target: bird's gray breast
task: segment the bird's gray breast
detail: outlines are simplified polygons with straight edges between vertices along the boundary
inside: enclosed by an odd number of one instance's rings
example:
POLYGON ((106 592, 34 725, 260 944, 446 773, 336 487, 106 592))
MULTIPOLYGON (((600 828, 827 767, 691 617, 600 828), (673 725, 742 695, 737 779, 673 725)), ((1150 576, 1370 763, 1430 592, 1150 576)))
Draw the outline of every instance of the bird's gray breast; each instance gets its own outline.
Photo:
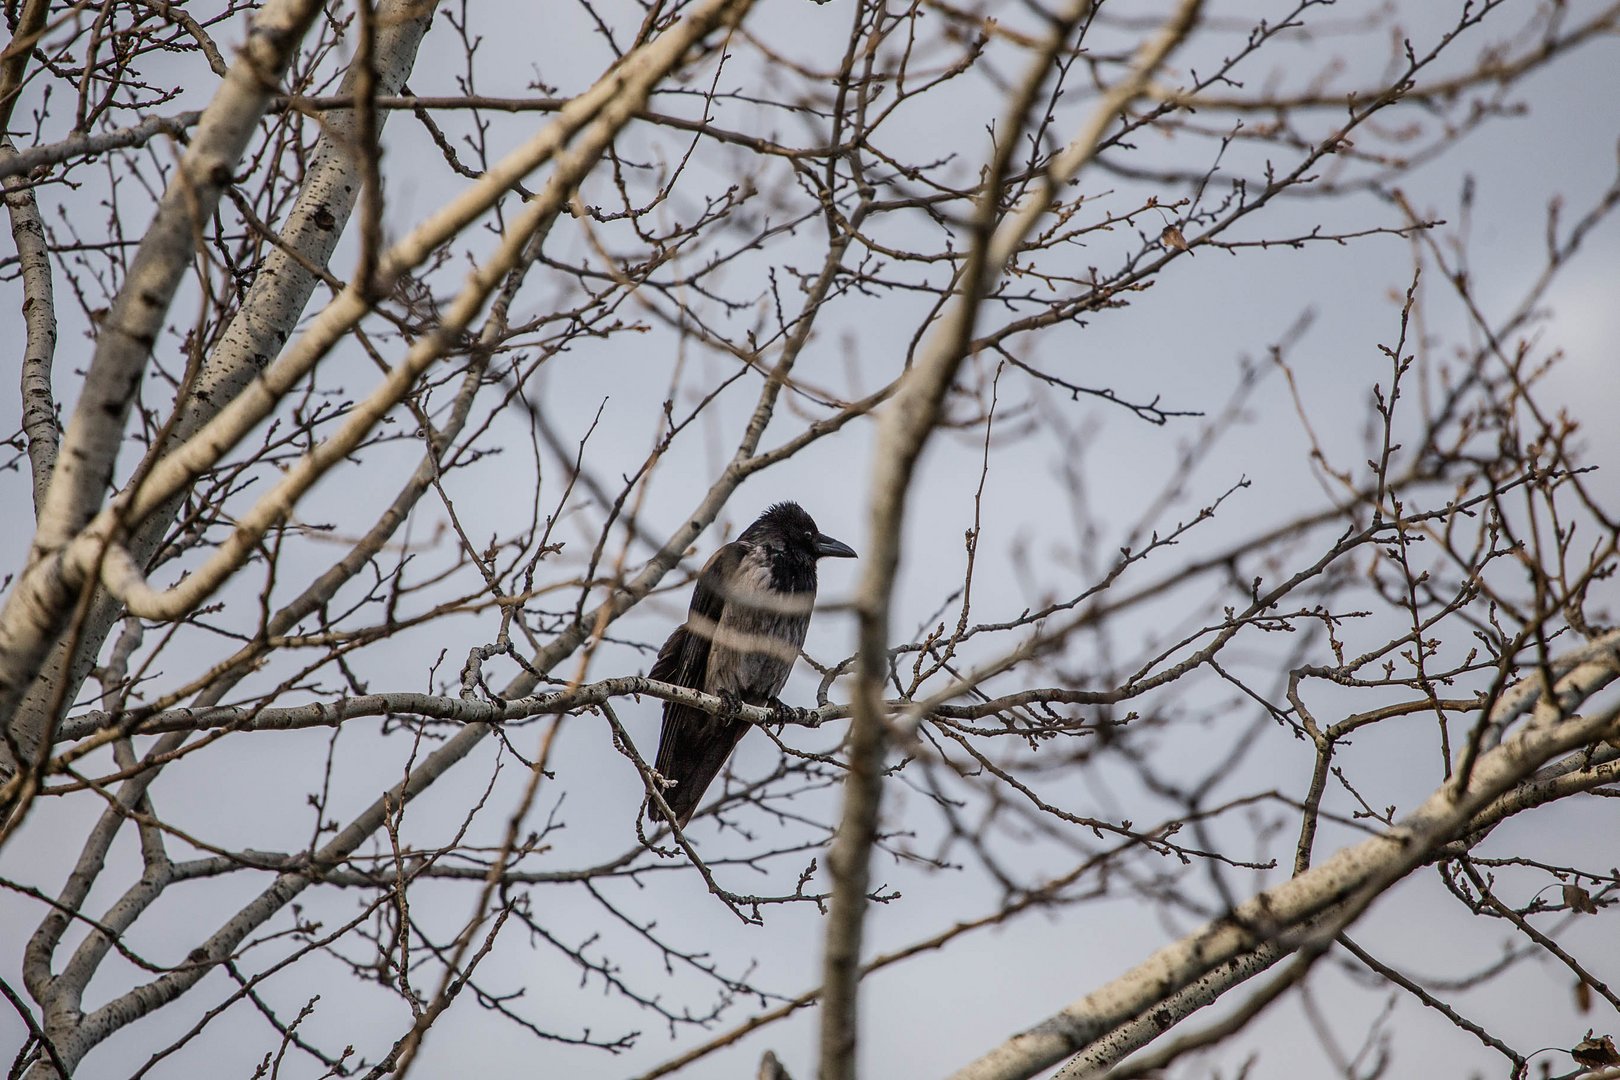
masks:
POLYGON ((724 606, 714 631, 707 671, 707 689, 712 693, 729 692, 758 704, 777 696, 785 684, 804 642, 815 595, 814 591, 782 592, 773 589, 770 565, 762 553, 756 550, 743 559, 725 584, 724 606))

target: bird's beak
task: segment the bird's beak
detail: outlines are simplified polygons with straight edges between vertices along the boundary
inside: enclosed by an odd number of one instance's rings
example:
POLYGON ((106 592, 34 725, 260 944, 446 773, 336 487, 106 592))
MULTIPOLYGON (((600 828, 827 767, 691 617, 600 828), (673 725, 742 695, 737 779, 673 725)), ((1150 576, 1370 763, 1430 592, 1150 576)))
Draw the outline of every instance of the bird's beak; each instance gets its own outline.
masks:
POLYGON ((850 547, 842 542, 827 536, 818 534, 816 541, 815 553, 818 558, 823 557, 853 558, 857 557, 857 553, 850 547))

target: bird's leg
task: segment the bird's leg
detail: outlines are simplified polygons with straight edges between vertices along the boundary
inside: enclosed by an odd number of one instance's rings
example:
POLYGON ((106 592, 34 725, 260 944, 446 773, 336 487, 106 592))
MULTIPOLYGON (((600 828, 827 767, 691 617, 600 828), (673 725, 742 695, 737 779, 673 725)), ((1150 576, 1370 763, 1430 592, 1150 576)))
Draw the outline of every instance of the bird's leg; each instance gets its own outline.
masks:
POLYGON ((769 708, 772 714, 772 723, 785 724, 814 728, 820 725, 821 719, 816 710, 797 708, 786 704, 779 698, 772 698, 769 708))
POLYGON ((721 709, 715 715, 715 720, 726 721, 734 721, 739 718, 744 704, 743 699, 737 694, 728 690, 719 690, 716 695, 722 700, 721 709))

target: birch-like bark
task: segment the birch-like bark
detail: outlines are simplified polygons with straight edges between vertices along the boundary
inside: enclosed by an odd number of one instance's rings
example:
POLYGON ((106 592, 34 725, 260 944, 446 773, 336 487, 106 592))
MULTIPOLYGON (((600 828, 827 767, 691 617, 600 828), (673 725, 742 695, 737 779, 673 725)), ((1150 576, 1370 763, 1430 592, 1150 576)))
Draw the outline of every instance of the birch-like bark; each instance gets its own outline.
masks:
MULTIPOLYGON (((85 582, 84 569, 61 558, 63 551, 99 511, 108 489, 124 429, 148 359, 176 291, 190 267, 199 229, 210 218, 303 36, 323 8, 316 0, 274 0, 261 10, 223 85, 203 116, 135 256, 119 294, 101 324, 96 349, 63 441, 34 537, 27 568, 0 611, 0 723, 5 723, 27 758, 40 754, 45 731, 39 722, 13 724, 14 713, 72 615, 85 582)), ((59 684, 50 697, 63 700, 70 696, 59 684)))
MULTIPOLYGON (((354 115, 349 109, 328 113, 298 195, 281 232, 282 245, 271 248, 245 298, 214 351, 202 362, 195 383, 179 402, 170 440, 150 450, 147 465, 194 435, 253 380, 287 340, 312 295, 318 279, 308 266, 326 266, 352 213, 359 187, 354 115)), ((122 604, 103 591, 91 605, 74 649, 66 642, 55 643, 17 712, 13 730, 24 750, 32 754, 53 718, 54 701, 74 698, 111 629, 123 614, 122 604)), ((379 31, 375 58, 380 92, 392 93, 404 86, 436 7, 436 0, 384 0, 378 11, 379 31)), ((127 542, 131 558, 144 567, 158 547, 182 500, 176 493, 144 519, 127 542)), ((341 89, 349 93, 354 76, 346 73, 341 89)), ((0 747, 0 775, 6 771, 6 756, 0 747)))
MULTIPOLYGON (((1242 954, 1169 997, 1154 1008, 1110 1030, 1067 1061, 1053 1080, 1095 1080, 1120 1072, 1120 1062, 1131 1053, 1151 1043, 1198 1010, 1218 1000, 1231 989, 1289 956, 1303 942, 1314 951, 1325 945, 1324 937, 1341 931, 1359 912, 1347 912, 1341 904, 1317 916, 1310 925, 1284 939, 1278 937, 1242 954)), ((1431 850, 1431 861, 1470 850, 1506 818, 1549 803, 1613 784, 1620 776, 1620 752, 1613 747, 1612 735, 1606 744, 1582 747, 1524 780, 1474 814, 1458 840, 1431 850)), ((1192 1041, 1203 1041, 1238 1021, 1239 1013, 1225 1016, 1215 1027, 1155 1051, 1155 1057, 1171 1061, 1192 1041)), ((1128 1062, 1123 1068, 1130 1073, 1152 1075, 1156 1066, 1151 1059, 1128 1062)), ((1282 987, 1275 983, 1261 993, 1270 996, 1282 987)), ((1496 711, 1500 718, 1509 712, 1499 707, 1496 711)), ((1245 1002, 1245 1012, 1256 1003, 1245 1002)))
MULTIPOLYGON (((643 99, 650 87, 681 62, 686 51, 733 10, 749 6, 736 0, 712 0, 643 48, 627 56, 590 90, 565 107, 540 135, 499 163, 385 254, 378 268, 379 288, 385 290, 477 218, 539 164, 553 159, 565 177, 583 176, 582 163, 595 161, 590 152, 566 149, 570 141, 601 117, 614 132, 632 117, 623 103, 643 99)), ((209 468, 272 409, 371 309, 363 291, 350 287, 333 300, 286 351, 200 431, 157 463, 136 492, 102 514, 58 560, 67 577, 100 570, 107 537, 113 535, 122 520, 143 520, 209 468)), ((461 327, 471 320, 506 269, 520 260, 522 243, 509 243, 480 271, 446 319, 461 327)), ((255 528, 261 530, 313 479, 306 471, 284 483, 255 510, 255 528)), ((526 209, 519 232, 528 236, 562 209, 561 197, 539 197, 526 209)), ((143 596, 134 558, 119 555, 109 573, 112 581, 143 596)), ((357 425, 375 423, 372 412, 390 396, 397 401, 399 379, 392 376, 353 419, 357 425)), ((419 372, 443 349, 442 332, 413 349, 405 363, 419 372)), ((332 462, 318 449, 319 471, 332 462)), ((352 438, 354 429, 348 427, 337 439, 352 438)), ((207 572, 217 576, 220 563, 207 572)), ((592 135, 586 146, 600 142, 592 135)))
POLYGON ((907 496, 918 458, 940 418, 944 398, 967 352, 981 298, 994 285, 1058 194, 1092 158, 1108 128, 1144 92, 1155 73, 1196 22, 1202 0, 1183 0, 1161 30, 1140 48, 1125 78, 1105 92, 1076 137, 1047 167, 1044 180, 1014 213, 997 223, 1004 178, 1055 55, 1090 7, 1089 0, 1076 0, 1054 26, 1045 47, 1029 66, 983 184, 972 251, 957 284, 958 295, 880 421, 874 454, 869 537, 863 553, 864 572, 857 598, 860 632, 845 794, 839 829, 827 858, 832 882, 824 961, 819 1074, 822 1080, 853 1080, 856 1070, 858 984, 871 850, 877 834, 887 733, 882 698, 888 667, 889 613, 907 496))
MULTIPOLYGON (((224 334, 222 344, 205 361, 193 394, 180 402, 174 432, 181 436, 200 426, 263 365, 266 356, 252 347, 276 351, 301 313, 318 279, 282 248, 274 248, 261 267, 246 301, 224 334)), ((116 795, 123 813, 109 808, 81 852, 77 867, 57 899, 61 906, 46 917, 30 941, 25 969, 29 989, 47 1016, 47 1031, 72 1031, 79 1025, 81 997, 111 943, 106 934, 90 934, 61 973, 52 975, 52 957, 69 922, 63 911, 78 910, 100 873, 106 848, 160 770, 144 769, 123 784, 116 795)), ((328 118, 282 235, 283 243, 317 266, 328 260, 354 204, 352 119, 347 112, 336 112, 328 118)), ((379 35, 378 62, 386 85, 403 86, 432 17, 432 8, 414 0, 390 0, 381 8, 385 27, 379 35)), ((133 921, 163 889, 159 863, 101 920, 114 930, 133 921)), ((78 655, 84 658, 72 679, 76 689, 120 607, 111 597, 99 597, 78 655)), ((171 520, 176 506, 163 507, 132 539, 130 544, 148 558, 171 520)), ((24 703, 23 717, 40 693, 56 684, 45 678, 24 703)), ((60 672, 67 649, 54 650, 51 671, 60 672)), ((304 613, 298 610, 270 632, 279 633, 304 613)), ((100 745, 113 739, 111 732, 91 741, 100 745)), ((38 721, 48 700, 31 713, 38 721)))
MULTIPOLYGON (((240 517, 230 536, 179 584, 166 590, 150 587, 130 553, 115 546, 103 564, 103 583, 140 618, 175 620, 205 601, 242 564, 264 536, 330 468, 353 452, 381 419, 411 391, 419 377, 457 343, 509 272, 519 265, 531 238, 547 231, 623 126, 637 115, 654 88, 719 21, 728 8, 744 6, 736 0, 713 1, 616 67, 587 95, 597 114, 564 150, 568 132, 555 132, 555 167, 546 184, 514 220, 491 257, 472 274, 469 284, 372 393, 353 407, 335 432, 291 467, 276 486, 240 517)), ((279 399, 261 391, 238 398, 216 421, 159 465, 152 478, 158 492, 185 485, 219 457, 221 439, 250 428, 235 413, 267 409, 279 399), (216 439, 211 433, 215 427, 225 428, 216 439)), ((369 304, 362 286, 353 283, 292 349, 293 363, 278 366, 260 384, 291 386, 338 338, 353 326, 369 304)), ((422 237, 420 230, 382 260, 376 276, 389 285, 409 267, 426 258, 447 236, 422 237)), ((471 219, 470 205, 437 219, 438 228, 458 230, 471 219)), ((131 503, 131 513, 141 517, 157 497, 142 490, 131 503)))
MULTIPOLYGON (((1242 903, 1227 916, 1156 952, 1134 969, 1010 1039, 951 1076, 950 1080, 1022 1080, 1152 1014, 1184 989, 1229 965, 1245 965, 1245 957, 1262 957, 1280 939, 1299 946, 1307 923, 1340 904, 1363 909, 1438 849, 1477 830, 1496 813, 1511 812, 1513 789, 1555 757, 1615 736, 1620 714, 1610 708, 1589 716, 1567 716, 1564 707, 1585 700, 1620 677, 1620 633, 1611 633, 1578 651, 1576 666, 1556 684, 1557 706, 1538 687, 1539 674, 1526 681, 1539 705, 1516 733, 1480 756, 1464 791, 1450 780, 1390 831, 1344 849, 1317 866, 1242 903)), ((1499 707, 1487 722, 1501 725, 1508 721, 1499 707)))
MULTIPOLYGON (((127 413, 175 292, 191 267, 199 230, 213 213, 301 41, 322 8, 315 0, 276 0, 260 11, 222 86, 202 118, 145 235, 116 298, 100 325, 96 347, 72 421, 68 426, 56 472, 35 539, 34 560, 63 548, 96 514, 109 485, 127 413)), ((20 653, 18 641, 0 639, 0 691, 9 696, 22 675, 14 669, 20 653)), ((14 620, 8 607, 0 632, 10 634, 14 620)))
MULTIPOLYGON (((282 873, 272 885, 220 927, 193 955, 193 965, 166 973, 123 994, 88 1015, 80 1015, 76 1002, 104 950, 75 965, 75 986, 53 986, 49 977, 49 947, 34 947, 28 964, 31 987, 58 1025, 50 1031, 60 1056, 71 1068, 94 1046, 117 1030, 180 996, 233 951, 249 933, 275 914, 317 878, 319 870, 347 858, 401 806, 428 787, 483 739, 489 730, 488 724, 472 724, 426 758, 402 781, 355 818, 304 867, 282 873)), ((473 282, 445 315, 445 326, 454 332, 471 322, 496 284, 521 264, 530 238, 546 229, 622 128, 639 111, 654 87, 685 59, 690 49, 722 22, 742 18, 752 0, 712 0, 619 64, 602 82, 614 87, 575 146, 562 155, 548 184, 513 225, 495 256, 473 276, 473 282)), ((625 593, 617 593, 581 625, 602 625, 606 617, 625 609, 649 591, 717 512, 748 470, 730 469, 699 510, 625 593)), ((792 360, 787 357, 768 385, 738 455, 751 457, 792 360)), ((571 653, 583 637, 564 634, 553 640, 535 669, 545 671, 571 653)), ((435 351, 414 347, 404 366, 418 370, 433 359, 444 342, 434 337, 435 351)), ((41 1080, 52 1075, 52 1066, 41 1062, 29 1076, 41 1080)), ((371 417, 378 402, 375 398, 355 414, 371 417)), ((323 464, 319 452, 305 459, 309 469, 323 464)), ((125 790, 132 794, 143 779, 136 777, 125 790)), ((383 384, 391 392, 400 375, 383 384)), ((532 689, 533 675, 519 676, 532 689)), ((87 849, 85 856, 98 863, 95 852, 87 849)), ((514 684, 508 691, 528 692, 514 684)), ((139 898, 128 910, 140 908, 139 898)))
POLYGON ((1114 1065, 1136 1050, 1152 1042, 1178 1021, 1213 1003, 1234 987, 1267 970, 1288 956, 1290 951, 1282 941, 1271 941, 1215 969, 1165 999, 1159 1006, 1116 1027, 1092 1042, 1081 1052, 1068 1060, 1052 1080, 1082 1080, 1114 1065))
MULTIPOLYGON (((5 199, 17 254, 23 291, 22 312, 26 336, 21 371, 22 429, 27 443, 36 515, 42 510, 51 473, 57 460, 60 436, 52 385, 52 368, 57 339, 57 329, 52 272, 44 228, 33 187, 20 177, 7 177, 4 182, 5 199)), ((9 137, 0 138, 0 162, 15 157, 15 149, 9 137)))
MULTIPOLYGON (((486 173, 469 191, 441 210, 392 249, 382 261, 382 276, 393 278, 421 262, 542 162, 559 152, 574 135, 623 93, 628 80, 641 80, 653 72, 652 83, 679 63, 687 50, 722 21, 738 19, 749 5, 713 0, 622 61, 596 85, 563 108, 543 132, 486 173)), ((241 434, 258 422, 339 337, 353 327, 368 309, 360 295, 351 289, 327 307, 293 348, 257 378, 217 416, 156 465, 122 512, 138 519, 155 512, 223 454, 241 434)), ((73 570, 99 570, 102 542, 92 534, 74 554, 73 570)), ((757 415, 736 459, 739 463, 752 456, 770 410, 757 415)), ((136 549, 116 561, 124 580, 138 587, 141 580, 128 572, 141 563, 136 549)), ((29 714, 33 731, 52 721, 51 710, 35 708, 29 714)), ((94 657, 87 649, 68 680, 76 686, 94 657)), ((675 548, 660 573, 672 567, 701 526, 675 548)), ((746 474, 728 476, 720 502, 746 474)), ((641 598, 629 595, 615 616, 641 598)), ((773 402, 780 383, 773 383, 766 398, 773 402)), ((102 527, 109 530, 117 523, 110 513, 102 527)), ((579 643, 570 635, 564 635, 569 650, 579 643)), ((50 694, 35 695, 49 702, 50 694)))

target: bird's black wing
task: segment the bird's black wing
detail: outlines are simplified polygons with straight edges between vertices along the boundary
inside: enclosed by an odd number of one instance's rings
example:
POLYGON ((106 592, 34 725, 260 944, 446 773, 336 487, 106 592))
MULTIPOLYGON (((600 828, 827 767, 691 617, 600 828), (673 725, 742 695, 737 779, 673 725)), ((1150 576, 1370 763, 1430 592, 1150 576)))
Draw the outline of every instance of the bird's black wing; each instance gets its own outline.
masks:
MULTIPOLYGON (((689 821, 704 793, 748 727, 745 721, 726 721, 689 706, 666 702, 655 768, 662 777, 676 783, 663 793, 682 828, 689 821)), ((713 637, 724 611, 728 585, 750 548, 745 544, 734 542, 720 548, 701 571, 694 589, 687 622, 670 634, 649 674, 649 678, 703 691, 713 637)))

